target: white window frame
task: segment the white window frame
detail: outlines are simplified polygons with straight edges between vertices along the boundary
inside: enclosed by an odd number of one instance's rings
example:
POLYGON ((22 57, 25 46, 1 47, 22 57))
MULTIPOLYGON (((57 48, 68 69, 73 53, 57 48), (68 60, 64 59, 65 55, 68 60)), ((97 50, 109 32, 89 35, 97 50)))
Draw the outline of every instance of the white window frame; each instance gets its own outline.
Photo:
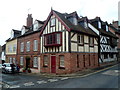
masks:
POLYGON ((57 42, 55 43, 60 44, 61 44, 61 34, 59 33, 56 34, 57 42))
POLYGON ((34 51, 38 51, 38 40, 34 40, 34 44, 33 49, 34 51))
POLYGON ((60 60, 60 67, 65 67, 65 61, 64 63, 65 59, 64 55, 61 55, 59 56, 60 60))
POLYGON ((9 63, 14 63, 12 61, 12 57, 9 58, 9 63))
POLYGON ((54 26, 55 24, 55 18, 52 18, 50 22, 50 26, 54 26))
POLYGON ((24 64, 24 57, 22 55, 20 58, 20 65, 23 66, 24 64))
POLYGON ((44 58, 43 62, 43 66, 48 66, 48 56, 46 55, 44 55, 43 60, 44 58))
POLYGON ((16 66, 16 58, 13 58, 13 62, 16 66))
POLYGON ((38 66, 38 57, 35 56, 33 59, 33 67, 37 68, 38 66))
POLYGON ((27 41, 26 46, 26 51, 29 52, 30 50, 30 41, 27 41))
POLYGON ((24 52, 24 42, 21 42, 20 47, 20 51, 23 52, 24 52))

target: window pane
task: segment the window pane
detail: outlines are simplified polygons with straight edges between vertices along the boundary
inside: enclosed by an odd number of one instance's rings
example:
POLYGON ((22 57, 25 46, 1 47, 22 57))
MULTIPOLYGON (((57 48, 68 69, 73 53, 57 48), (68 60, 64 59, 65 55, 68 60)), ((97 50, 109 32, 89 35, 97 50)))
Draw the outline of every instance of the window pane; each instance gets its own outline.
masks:
POLYGON ((57 44, 60 44, 60 34, 57 34, 57 44))
POLYGON ((13 64, 16 64, 16 60, 17 59, 13 58, 13 64))
POLYGON ((38 58, 36 57, 34 57, 33 62, 33 67, 38 67, 38 58))
POLYGON ((24 43, 22 41, 21 46, 21 48, 20 49, 22 53, 24 50, 24 43))
POLYGON ((9 63, 12 63, 12 58, 10 56, 9 61, 9 63))
POLYGON ((64 67, 64 56, 60 56, 60 67, 64 67))
POLYGON ((30 41, 28 41, 26 45, 26 49, 27 47, 26 51, 30 51, 30 41))
POLYGON ((37 51, 38 49, 38 40, 34 40, 34 51, 37 51))
POLYGON ((44 58, 44 63, 43 61, 45 67, 46 66, 48 65, 48 56, 45 55, 44 58))
POLYGON ((20 57, 20 65, 23 65, 24 59, 23 57, 20 57))
POLYGON ((51 19, 51 26, 54 26, 55 24, 55 18, 51 19))

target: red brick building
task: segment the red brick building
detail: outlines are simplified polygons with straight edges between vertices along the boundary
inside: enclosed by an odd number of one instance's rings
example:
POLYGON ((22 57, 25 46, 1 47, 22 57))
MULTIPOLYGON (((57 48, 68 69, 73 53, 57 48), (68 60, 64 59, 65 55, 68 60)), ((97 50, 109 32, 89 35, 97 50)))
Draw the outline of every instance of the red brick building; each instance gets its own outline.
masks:
POLYGON ((32 14, 28 15, 27 22, 27 26, 23 26, 23 27, 21 31, 22 32, 21 36, 18 37, 18 41, 17 54, 17 59, 21 68, 27 68, 25 69, 30 68, 34 74, 35 71, 36 72, 40 72, 40 37, 39 39, 40 35, 40 32, 42 27, 44 23, 44 22, 37 20, 36 19, 33 25, 32 20, 33 20, 31 15, 32 14))
POLYGON ((52 10, 51 11, 40 33, 40 55, 41 56, 40 61, 41 72, 50 73, 60 74, 65 73, 70 73, 85 69, 89 68, 93 68, 98 67, 98 62, 99 64, 98 57, 98 44, 97 39, 98 41, 98 35, 88 27, 87 21, 81 22, 80 23, 79 18, 76 12, 70 13, 71 14, 64 13, 60 13, 56 11, 52 10))

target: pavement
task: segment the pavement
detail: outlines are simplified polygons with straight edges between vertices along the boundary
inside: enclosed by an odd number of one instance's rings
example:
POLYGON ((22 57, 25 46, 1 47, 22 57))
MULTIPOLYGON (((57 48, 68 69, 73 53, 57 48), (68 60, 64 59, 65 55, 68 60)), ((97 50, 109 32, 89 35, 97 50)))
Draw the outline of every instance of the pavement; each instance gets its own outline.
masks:
POLYGON ((61 75, 57 74, 53 74, 41 73, 22 73, 20 74, 27 75, 35 75, 39 76, 39 75, 43 77, 51 78, 54 77, 52 78, 57 77, 72 77, 83 76, 88 74, 92 74, 93 73, 98 72, 106 68, 108 68, 115 65, 120 63, 120 62, 116 61, 117 62, 113 61, 115 62, 104 63, 100 65, 99 66, 99 67, 92 69, 87 69, 80 71, 69 74, 59 74, 61 75))
MULTIPOLYGON (((47 87, 51 85, 50 82, 54 82, 59 81, 58 84, 59 82, 58 86, 61 82, 61 85, 63 85, 63 82, 71 82, 71 78, 72 80, 75 79, 75 83, 77 79, 82 77, 86 77, 83 79, 87 78, 88 81, 89 77, 88 78, 85 76, 93 76, 93 79, 95 75, 97 78, 95 79, 97 79, 99 75, 98 72, 103 73, 102 71, 106 71, 112 67, 115 67, 119 65, 119 63, 117 62, 112 62, 108 64, 107 65, 105 64, 100 65, 100 67, 93 69, 88 69, 81 71, 70 74, 66 74, 58 75, 53 74, 39 73, 21 73, 13 75, 9 74, 11 75, 4 74, 3 77, 5 81, 6 82, 1 82, 0 85, 0 89, 1 87, 6 88, 12 88, 27 87, 34 87, 32 86, 36 87, 36 85, 44 85, 42 86, 37 86, 40 87, 47 87), (64 81, 65 80, 67 81, 64 81)), ((110 73, 110 74, 114 72, 108 72, 107 71, 107 75, 109 73, 110 73)), ((109 77, 105 77, 105 79, 103 79, 103 81, 107 78, 109 77)), ((100 79, 101 81, 102 79, 102 78, 100 79)), ((115 72, 117 69, 116 67, 116 69, 115 72)), ((106 76, 106 73, 104 73, 105 74, 106 76)), ((80 83, 79 80, 78 82, 80 83)), ((52 87, 55 85, 51 86, 52 87)), ((56 86, 57 88, 57 85, 56 86)))

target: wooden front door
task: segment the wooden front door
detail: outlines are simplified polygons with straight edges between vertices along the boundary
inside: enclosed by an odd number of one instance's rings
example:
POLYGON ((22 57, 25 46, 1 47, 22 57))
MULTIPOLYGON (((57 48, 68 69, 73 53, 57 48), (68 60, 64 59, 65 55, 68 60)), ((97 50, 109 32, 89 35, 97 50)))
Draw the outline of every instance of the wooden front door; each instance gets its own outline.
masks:
POLYGON ((51 73, 56 73, 56 56, 51 56, 51 73))

